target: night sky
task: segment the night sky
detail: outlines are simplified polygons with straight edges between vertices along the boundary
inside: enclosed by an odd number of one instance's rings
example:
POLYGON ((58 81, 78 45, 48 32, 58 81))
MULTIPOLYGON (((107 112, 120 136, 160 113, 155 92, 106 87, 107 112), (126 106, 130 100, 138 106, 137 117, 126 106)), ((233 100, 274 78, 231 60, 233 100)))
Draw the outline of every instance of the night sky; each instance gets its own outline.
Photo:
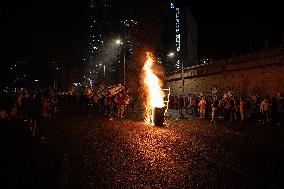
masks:
MULTIPOLYGON (((53 59, 59 59, 71 64, 80 61, 84 55, 87 47, 88 21, 88 1, 46 0, 41 1, 11 1, 1 4, 0 10, 2 54, 1 61, 1 75, 4 76, 6 66, 13 64, 19 59, 24 59, 32 63, 35 69, 43 69, 46 64, 53 59)), ((279 3, 269 4, 273 1, 263 2, 258 1, 256 4, 247 4, 246 1, 228 1, 225 3, 218 3, 211 1, 191 0, 193 1, 180 1, 181 3, 189 5, 190 10, 197 21, 198 27, 198 48, 199 56, 216 57, 225 57, 235 54, 239 54, 243 52, 247 52, 249 48, 254 49, 265 47, 266 39, 268 47, 275 47, 280 45, 283 40, 283 12, 279 3)), ((131 16, 136 17, 142 23, 149 23, 154 27, 163 27, 166 11, 169 1, 159 0, 150 0, 152 1, 140 0, 133 1, 127 0, 112 0, 112 15, 114 19, 119 16, 123 17, 131 16)), ((165 31, 161 29, 157 31, 165 31)))

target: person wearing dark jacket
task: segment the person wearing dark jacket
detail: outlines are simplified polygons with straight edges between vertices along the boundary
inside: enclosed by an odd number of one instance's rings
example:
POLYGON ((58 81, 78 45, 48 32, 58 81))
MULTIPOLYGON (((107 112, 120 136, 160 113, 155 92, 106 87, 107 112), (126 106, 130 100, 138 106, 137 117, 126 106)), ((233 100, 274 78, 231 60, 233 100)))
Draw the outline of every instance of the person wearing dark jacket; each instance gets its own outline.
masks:
POLYGON ((182 110, 184 106, 184 99, 183 95, 180 95, 179 99, 178 97, 178 101, 179 115, 182 116, 183 116, 183 114, 182 110))

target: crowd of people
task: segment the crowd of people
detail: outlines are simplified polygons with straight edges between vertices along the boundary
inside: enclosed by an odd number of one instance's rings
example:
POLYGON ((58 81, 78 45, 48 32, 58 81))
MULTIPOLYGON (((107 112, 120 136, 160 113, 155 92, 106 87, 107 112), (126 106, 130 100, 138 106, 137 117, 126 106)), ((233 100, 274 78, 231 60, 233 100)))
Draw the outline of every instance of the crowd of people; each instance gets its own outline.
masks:
POLYGON ((46 118, 56 115, 58 111, 57 100, 57 96, 53 93, 51 91, 41 92, 24 89, 23 91, 19 92, 1 92, 0 99, 0 123, 3 124, 11 122, 20 123, 26 123, 23 125, 28 125, 30 131, 33 136, 38 136, 44 139, 43 130, 43 123, 46 118))
MULTIPOLYGON (((117 88, 113 88, 102 95, 89 90, 84 94, 80 95, 75 93, 69 93, 61 92, 57 93, 51 90, 39 91, 41 90, 30 90, 26 89, 18 93, 8 92, 2 92, 0 96, 0 123, 11 122, 20 120, 24 122, 28 125, 32 135, 43 137, 43 126, 44 120, 56 116, 61 113, 65 116, 80 116, 84 115, 89 117, 100 116, 122 118, 125 116, 125 107, 133 113, 135 104, 137 104, 137 98, 127 90, 112 91, 117 88)), ((226 123, 243 122, 249 120, 253 120, 259 125, 266 125, 279 126, 282 124, 284 109, 283 97, 278 92, 277 96, 271 96, 267 95, 259 98, 256 94, 250 97, 236 95, 228 89, 223 95, 219 96, 215 92, 208 95, 197 95, 193 94, 176 96, 170 96, 169 104, 169 108, 179 110, 179 115, 189 114, 197 116, 201 119, 205 119, 214 122, 218 120, 222 120, 226 123)))
POLYGON ((87 112, 85 113, 89 116, 103 116, 120 118, 124 118, 125 116, 125 111, 126 107, 128 107, 132 109, 135 104, 134 95, 127 90, 123 90, 119 85, 104 91, 103 94, 99 92, 99 93, 91 91, 88 92, 82 97, 86 100, 83 100, 86 107, 84 108, 87 112))
POLYGON ((131 96, 133 95, 126 90, 121 90, 117 93, 111 95, 111 91, 103 95, 100 95, 96 93, 87 93, 81 94, 66 92, 55 92, 51 90, 37 90, 25 89, 20 92, 1 92, 0 97, 0 125, 5 123, 18 122, 25 123, 29 128, 32 135, 44 138, 44 131, 43 131, 45 120, 57 116, 58 114, 66 116, 86 116, 90 117, 95 116, 99 116, 123 118, 125 115, 125 107, 128 107, 133 110, 135 102, 131 96))
POLYGON ((249 97, 245 96, 239 96, 234 94, 232 90, 226 90, 223 95, 219 96, 215 93, 210 93, 207 95, 197 95, 193 94, 176 96, 171 96, 170 99, 169 107, 173 109, 179 110, 179 115, 183 117, 184 113, 191 114, 197 116, 202 119, 205 119, 209 121, 216 122, 216 120, 222 120, 227 123, 239 122, 239 121, 243 122, 248 120, 253 121, 259 125, 265 125, 280 126, 282 122, 284 109, 283 97, 280 95, 280 91, 276 96, 265 95, 267 96, 261 97, 254 95, 249 97))

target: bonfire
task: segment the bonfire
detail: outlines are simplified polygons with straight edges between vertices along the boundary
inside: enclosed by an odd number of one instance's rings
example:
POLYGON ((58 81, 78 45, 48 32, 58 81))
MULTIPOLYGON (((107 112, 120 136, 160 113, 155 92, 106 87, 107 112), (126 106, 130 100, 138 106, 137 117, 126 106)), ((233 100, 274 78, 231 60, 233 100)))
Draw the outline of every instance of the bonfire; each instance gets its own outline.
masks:
POLYGON ((145 121, 148 123, 153 125, 155 122, 155 118, 154 113, 155 109, 160 108, 164 108, 165 106, 164 101, 164 97, 165 95, 161 87, 162 87, 163 83, 161 79, 155 74, 153 68, 156 63, 154 60, 153 55, 151 52, 146 52, 146 57, 147 59, 144 65, 143 70, 145 72, 144 83, 146 91, 147 96, 146 94, 145 115, 145 121))

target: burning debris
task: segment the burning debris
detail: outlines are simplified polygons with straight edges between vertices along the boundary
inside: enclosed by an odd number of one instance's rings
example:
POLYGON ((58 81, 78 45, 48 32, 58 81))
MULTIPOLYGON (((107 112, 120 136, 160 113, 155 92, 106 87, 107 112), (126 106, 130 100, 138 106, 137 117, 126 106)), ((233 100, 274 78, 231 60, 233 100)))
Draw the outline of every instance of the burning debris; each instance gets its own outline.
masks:
POLYGON ((163 86, 163 82, 162 81, 155 73, 154 67, 155 63, 152 52, 146 52, 146 57, 147 59, 144 65, 143 70, 144 75, 145 73, 144 79, 144 83, 146 91, 145 100, 146 100, 145 107, 145 122, 154 125, 158 126, 162 126, 163 125, 164 117, 165 112, 167 108, 167 104, 165 105, 164 97, 166 96, 165 93, 161 87, 163 86))

